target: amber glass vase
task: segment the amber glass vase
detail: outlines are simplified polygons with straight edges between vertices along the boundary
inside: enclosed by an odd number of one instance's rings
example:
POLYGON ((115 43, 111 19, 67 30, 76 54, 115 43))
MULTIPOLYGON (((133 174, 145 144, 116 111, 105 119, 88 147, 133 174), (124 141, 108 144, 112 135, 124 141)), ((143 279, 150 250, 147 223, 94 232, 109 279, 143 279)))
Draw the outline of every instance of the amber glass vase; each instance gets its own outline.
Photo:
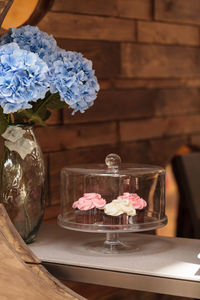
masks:
POLYGON ((23 125, 10 125, 2 136, 4 139, 4 144, 3 157, 1 163, 1 201, 4 205, 8 213, 11 220, 19 233, 26 243, 30 243, 34 241, 40 226, 44 214, 45 202, 45 190, 46 182, 44 162, 42 153, 39 145, 35 137, 32 127, 23 125))

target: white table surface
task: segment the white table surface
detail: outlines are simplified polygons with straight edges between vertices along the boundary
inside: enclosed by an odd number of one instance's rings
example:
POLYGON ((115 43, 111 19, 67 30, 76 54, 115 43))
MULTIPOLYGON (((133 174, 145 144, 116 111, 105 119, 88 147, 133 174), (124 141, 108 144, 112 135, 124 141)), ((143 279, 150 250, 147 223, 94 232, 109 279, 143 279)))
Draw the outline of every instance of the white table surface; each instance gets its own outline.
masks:
POLYGON ((97 240, 104 242, 105 238, 104 234, 98 234, 71 231, 61 228, 57 225, 42 225, 37 241, 30 245, 31 249, 50 271, 60 279, 64 279, 108 285, 135 289, 197 298, 200 299, 200 260, 198 256, 200 252, 200 240, 177 238, 172 238, 157 236, 146 234, 120 234, 120 240, 134 243, 138 246, 135 251, 131 251, 118 254, 107 254, 91 249, 90 244, 97 240))

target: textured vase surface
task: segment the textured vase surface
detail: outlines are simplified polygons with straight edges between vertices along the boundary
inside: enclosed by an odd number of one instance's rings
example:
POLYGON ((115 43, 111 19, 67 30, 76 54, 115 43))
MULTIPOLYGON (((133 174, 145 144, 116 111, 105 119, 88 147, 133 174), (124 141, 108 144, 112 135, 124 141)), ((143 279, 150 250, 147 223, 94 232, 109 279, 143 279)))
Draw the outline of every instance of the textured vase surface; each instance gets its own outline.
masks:
POLYGON ((34 241, 40 226, 44 214, 45 202, 45 187, 46 183, 44 161, 40 147, 35 137, 32 127, 26 126, 10 125, 2 136, 4 139, 4 145, 3 156, 1 164, 1 201, 4 205, 8 213, 11 220, 19 233, 26 243, 30 243, 34 241))

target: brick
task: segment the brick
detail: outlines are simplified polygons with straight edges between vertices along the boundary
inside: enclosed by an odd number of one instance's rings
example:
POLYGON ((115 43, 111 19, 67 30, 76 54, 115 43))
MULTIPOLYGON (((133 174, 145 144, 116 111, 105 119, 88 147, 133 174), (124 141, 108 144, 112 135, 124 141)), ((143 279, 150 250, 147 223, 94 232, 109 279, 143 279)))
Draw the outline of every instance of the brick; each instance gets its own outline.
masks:
POLYGON ((140 164, 149 163, 148 158, 149 141, 136 141, 134 142, 130 142, 128 143, 124 142, 119 144, 120 150, 119 148, 119 153, 121 157, 123 163, 138 163, 140 164))
POLYGON ((190 47, 167 46, 147 45, 137 45, 126 43, 121 46, 122 77, 131 78, 184 78, 194 78, 200 76, 200 54, 199 49, 190 47))
POLYGON ((178 79, 116 79, 112 81, 113 87, 117 88, 118 89, 141 89, 139 88, 149 89, 160 88, 158 89, 165 88, 175 88, 196 87, 200 87, 200 79, 195 79, 197 78, 191 79, 187 79, 182 78, 178 79))
POLYGON ((124 142, 142 140, 154 138, 162 137, 166 132, 165 128, 167 127, 165 119, 146 119, 148 120, 128 121, 120 122, 120 142, 124 142))
POLYGON ((109 80, 104 80, 100 79, 100 81, 98 78, 98 82, 100 86, 101 91, 104 90, 106 90, 111 89, 113 84, 111 80, 107 79, 109 80))
POLYGON ((139 20, 137 29, 138 31, 138 41, 141 42, 165 44, 184 45, 199 46, 199 29, 196 27, 180 25, 162 23, 158 22, 144 22, 140 21, 139 20))
POLYGON ((49 119, 44 122, 49 125, 61 124, 61 111, 59 110, 55 110, 51 111, 52 113, 49 119))
POLYGON ((152 1, 150 0, 118 0, 118 15, 121 17, 126 18, 145 19, 152 19, 152 1))
POLYGON ((195 133, 200 133, 200 120, 199 115, 191 115, 185 116, 166 118, 162 118, 142 120, 121 122, 120 125, 120 142, 124 142, 149 139, 174 136, 177 135, 185 135, 195 133))
POLYGON ((182 89, 176 88, 178 89, 158 89, 155 94, 155 96, 156 102, 154 106, 155 108, 155 116, 177 116, 182 115, 195 114, 200 113, 200 93, 199 89, 181 88, 182 89))
POLYGON ((80 15, 64 13, 58 13, 48 12, 44 17, 38 25, 41 30, 45 31, 50 34, 57 38, 66 38, 92 40, 97 40, 120 41, 135 41, 135 22, 132 20, 128 20, 122 19, 91 16, 84 15, 80 15))
POLYGON ((57 202, 58 200, 59 204, 55 205, 52 205, 45 208, 45 211, 43 221, 45 223, 47 223, 47 221, 52 219, 56 219, 60 212, 60 203, 58 198, 57 202))
POLYGON ((200 93, 199 89, 193 88, 165 88, 161 89, 135 89, 113 90, 107 90, 99 92, 98 98, 95 101, 94 105, 83 114, 76 113, 73 117, 68 110, 63 110, 65 124, 74 123, 83 123, 100 121, 133 119, 134 118, 149 118, 155 116, 169 116, 196 113, 200 112, 200 93))
POLYGON ((194 148, 194 149, 199 151, 200 149, 200 134, 196 134, 198 135, 192 135, 189 142, 189 146, 192 148, 194 148))
POLYGON ((58 46, 69 51, 75 51, 80 52, 88 59, 92 60, 95 73, 98 79, 101 78, 106 78, 115 77, 119 75, 120 71, 120 44, 116 42, 91 41, 86 41, 63 39, 57 39, 58 46))
POLYGON ((55 0, 53 4, 51 11, 68 12, 86 14, 96 15, 111 16, 116 16, 117 14, 117 1, 115 0, 102 0, 98 1, 90 0, 67 0, 69 1, 63 0, 55 0))
POLYGON ((128 143, 124 142, 120 144, 120 154, 123 162, 133 163, 146 164, 151 164, 160 165, 164 167, 170 162, 172 158, 180 147, 188 142, 186 137, 172 137, 166 138, 161 138, 143 141, 137 141, 128 143))
POLYGON ((153 98, 152 96, 149 100, 148 96, 150 96, 151 92, 146 92, 146 93, 142 90, 124 90, 118 91, 116 90, 100 91, 98 96, 93 106, 87 110, 84 114, 76 113, 73 117, 66 109, 64 112, 64 121, 66 124, 70 123, 91 122, 111 120, 117 120, 126 118, 146 116, 153 116, 154 107, 152 104, 153 98))
POLYGON ((117 0, 119 1, 113 0, 99 0, 101 1, 87 0, 84 1, 80 0, 56 0, 52 6, 51 11, 56 12, 65 12, 96 15, 109 16, 117 16, 125 18, 148 19, 152 19, 152 5, 151 0, 117 0))
POLYGON ((35 128, 35 133, 43 151, 43 152, 60 151, 58 150, 73 149, 79 147, 83 147, 95 145, 110 144, 115 144, 117 140, 117 133, 116 124, 113 122, 104 122, 106 123, 87 124, 73 125, 61 126, 57 126, 39 127, 35 128))
POLYGON ((173 22, 180 23, 196 24, 199 25, 200 23, 200 13, 199 15, 200 7, 200 1, 198 0, 155 0, 155 6, 154 4, 155 14, 155 19, 157 20, 173 22))
POLYGON ((149 143, 148 159, 149 163, 158 165, 162 165, 164 168, 171 161, 173 157, 176 153, 182 146, 186 145, 188 141, 186 136, 184 137, 162 138, 162 139, 151 140, 149 143))

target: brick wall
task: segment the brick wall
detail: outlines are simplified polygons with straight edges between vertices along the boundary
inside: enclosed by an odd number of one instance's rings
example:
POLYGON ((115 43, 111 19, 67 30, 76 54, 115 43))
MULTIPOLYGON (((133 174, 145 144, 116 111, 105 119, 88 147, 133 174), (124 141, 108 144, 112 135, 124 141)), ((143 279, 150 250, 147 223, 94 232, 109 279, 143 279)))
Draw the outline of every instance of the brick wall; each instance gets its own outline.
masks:
POLYGON ((55 205, 53 214, 57 214, 56 209, 59 202, 59 172, 62 167, 71 164, 89 162, 103 162, 106 154, 110 152, 116 152, 120 154, 124 162, 155 163, 165 165, 182 145, 200 145, 200 14, 200 0, 55 0, 50 11, 46 14, 39 24, 40 29, 52 34, 56 37, 59 46, 69 50, 80 51, 88 58, 92 60, 101 86, 101 90, 94 106, 85 113, 73 116, 67 110, 54 113, 49 121, 49 126, 44 128, 40 127, 35 130, 44 153, 48 170, 49 187, 48 206, 55 205))

